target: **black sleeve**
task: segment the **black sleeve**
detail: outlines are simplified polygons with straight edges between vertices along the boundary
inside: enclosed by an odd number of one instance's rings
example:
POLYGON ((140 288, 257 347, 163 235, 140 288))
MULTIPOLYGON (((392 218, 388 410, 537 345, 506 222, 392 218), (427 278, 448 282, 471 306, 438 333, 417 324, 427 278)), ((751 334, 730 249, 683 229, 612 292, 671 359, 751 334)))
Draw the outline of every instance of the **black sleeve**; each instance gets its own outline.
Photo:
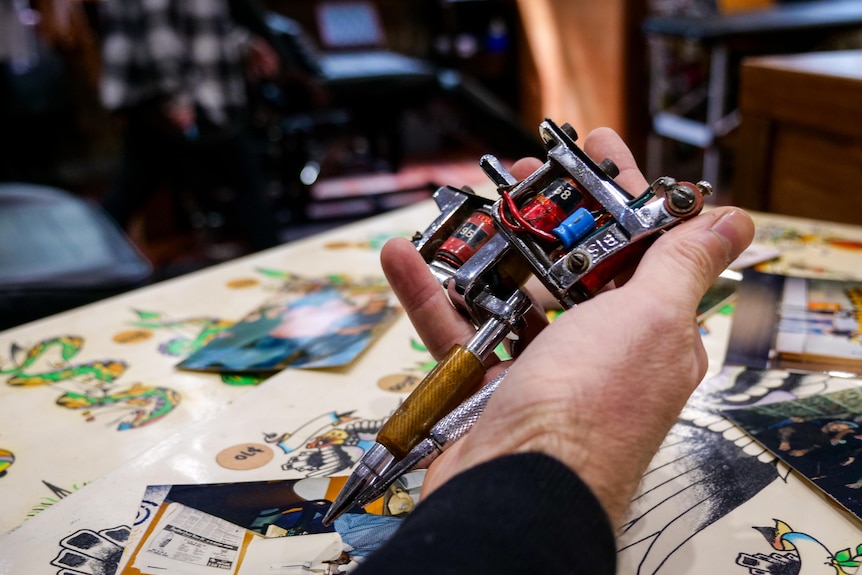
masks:
POLYGON ((615 572, 616 556, 613 531, 606 513, 589 489, 570 469, 551 457, 535 453, 505 456, 471 469, 454 478, 421 502, 387 543, 362 563, 356 574, 462 574, 491 573, 495 574, 556 573, 611 575, 615 572))

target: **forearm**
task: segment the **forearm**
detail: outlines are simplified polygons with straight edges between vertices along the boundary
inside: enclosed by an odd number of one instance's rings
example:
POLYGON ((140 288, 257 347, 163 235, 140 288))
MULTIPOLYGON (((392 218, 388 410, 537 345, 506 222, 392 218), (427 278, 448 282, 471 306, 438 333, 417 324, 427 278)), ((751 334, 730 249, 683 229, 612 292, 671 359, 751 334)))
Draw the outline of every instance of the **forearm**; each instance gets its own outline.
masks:
POLYGON ((587 487, 568 468, 551 457, 532 453, 502 457, 473 468, 455 477, 421 502, 387 544, 363 563, 359 573, 493 573, 497 574, 538 572, 609 575, 615 572, 615 550, 613 533, 607 514, 587 487))

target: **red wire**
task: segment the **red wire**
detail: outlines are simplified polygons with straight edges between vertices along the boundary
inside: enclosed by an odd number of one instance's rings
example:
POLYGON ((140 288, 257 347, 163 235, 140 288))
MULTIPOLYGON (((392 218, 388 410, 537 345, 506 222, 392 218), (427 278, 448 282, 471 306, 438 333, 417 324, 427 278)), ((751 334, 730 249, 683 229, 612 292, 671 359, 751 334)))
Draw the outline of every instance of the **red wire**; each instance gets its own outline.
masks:
POLYGON ((505 205, 518 225, 513 224, 507 220, 503 211, 503 203, 500 207, 500 213, 501 219, 507 227, 515 231, 526 231, 544 240, 552 242, 556 242, 557 238, 553 235, 533 226, 531 223, 524 219, 508 192, 503 192, 502 196, 505 201, 505 205))

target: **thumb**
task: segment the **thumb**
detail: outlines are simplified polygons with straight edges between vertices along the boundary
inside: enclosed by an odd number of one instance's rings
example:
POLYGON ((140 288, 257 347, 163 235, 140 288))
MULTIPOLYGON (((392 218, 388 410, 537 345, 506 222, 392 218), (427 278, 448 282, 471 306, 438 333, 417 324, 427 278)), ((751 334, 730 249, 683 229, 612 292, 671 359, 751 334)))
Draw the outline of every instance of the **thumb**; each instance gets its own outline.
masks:
POLYGON ((694 309, 709 287, 729 264, 734 261, 751 242, 754 236, 754 224, 749 215, 742 210, 734 207, 720 207, 708 211, 664 233, 645 254, 630 281, 640 289, 647 290, 665 301, 670 297, 678 309, 694 309))

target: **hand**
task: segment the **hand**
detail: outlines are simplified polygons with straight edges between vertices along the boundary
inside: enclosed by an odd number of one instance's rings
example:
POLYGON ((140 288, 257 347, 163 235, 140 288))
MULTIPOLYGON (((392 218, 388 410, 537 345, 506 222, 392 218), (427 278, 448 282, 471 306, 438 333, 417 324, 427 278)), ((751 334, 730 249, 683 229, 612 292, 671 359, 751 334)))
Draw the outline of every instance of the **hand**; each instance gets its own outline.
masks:
MULTIPOLYGON (((740 254, 753 238, 754 226, 749 216, 739 209, 725 207, 712 209, 666 232, 651 246, 625 285, 603 291, 590 300, 572 308, 543 330, 511 365, 509 373, 488 404, 484 414, 467 435, 436 460, 425 477, 423 497, 459 472, 499 456, 520 452, 542 452, 557 458, 578 474, 600 500, 615 525, 619 524, 646 468, 689 397, 706 372, 708 361, 695 320, 698 302, 723 269, 740 254)), ((385 274, 429 351, 439 360, 454 343, 465 343, 476 330, 455 310, 413 246, 405 240, 392 240, 385 245, 381 257, 385 274)), ((621 170, 616 182, 637 195, 648 186, 626 146, 612 130, 600 128, 586 138, 583 150, 597 161, 610 156, 621 170)), ((541 165, 536 159, 518 161, 510 171, 520 180, 541 165)))

